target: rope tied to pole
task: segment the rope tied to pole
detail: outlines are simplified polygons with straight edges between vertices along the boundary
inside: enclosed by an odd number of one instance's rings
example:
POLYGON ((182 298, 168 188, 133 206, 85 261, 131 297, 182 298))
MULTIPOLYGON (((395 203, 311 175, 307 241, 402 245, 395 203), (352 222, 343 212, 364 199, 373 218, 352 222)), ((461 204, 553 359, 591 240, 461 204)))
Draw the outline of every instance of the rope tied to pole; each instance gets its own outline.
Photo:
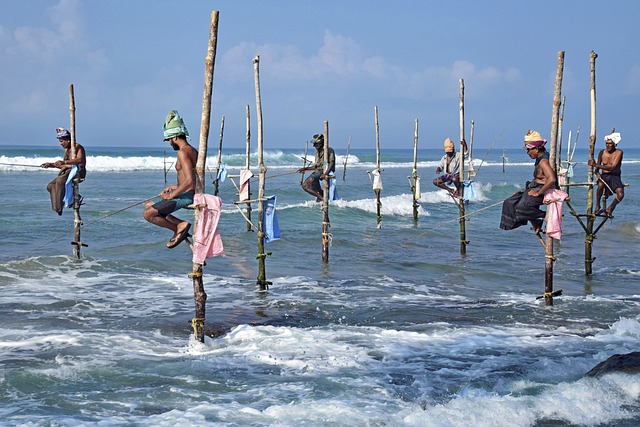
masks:
POLYGON ((203 277, 203 273, 201 272, 192 272, 188 274, 188 278, 192 279, 195 278, 199 278, 203 277))

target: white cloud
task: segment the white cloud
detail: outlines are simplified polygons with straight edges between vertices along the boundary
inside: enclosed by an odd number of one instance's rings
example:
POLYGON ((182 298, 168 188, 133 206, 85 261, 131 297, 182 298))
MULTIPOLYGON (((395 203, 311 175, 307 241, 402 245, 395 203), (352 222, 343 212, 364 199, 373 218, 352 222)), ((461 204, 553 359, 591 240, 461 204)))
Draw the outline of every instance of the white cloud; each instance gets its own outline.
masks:
POLYGON ((472 85, 474 94, 480 93, 492 88, 507 84, 513 84, 520 80, 520 71, 512 67, 502 69, 492 66, 480 68, 468 60, 458 60, 447 66, 433 66, 423 69, 415 69, 402 65, 391 64, 381 56, 368 56, 364 50, 355 40, 325 31, 323 45, 314 53, 305 55, 296 45, 260 45, 245 42, 232 48, 222 56, 222 67, 227 75, 221 78, 237 81, 253 77, 248 71, 250 61, 256 53, 260 53, 261 63, 260 72, 273 81, 285 82, 289 85, 306 84, 313 81, 320 85, 336 84, 342 86, 353 84, 367 84, 382 90, 386 90, 390 95, 412 99, 429 98, 437 99, 457 97, 459 79, 463 78, 472 85))
POLYGON ((54 24, 53 28, 39 27, 22 27, 16 28, 11 39, 7 45, 7 53, 16 56, 23 56, 33 61, 52 60, 58 55, 62 55, 82 42, 82 25, 77 17, 77 0, 61 0, 57 5, 49 9, 51 22, 54 24))

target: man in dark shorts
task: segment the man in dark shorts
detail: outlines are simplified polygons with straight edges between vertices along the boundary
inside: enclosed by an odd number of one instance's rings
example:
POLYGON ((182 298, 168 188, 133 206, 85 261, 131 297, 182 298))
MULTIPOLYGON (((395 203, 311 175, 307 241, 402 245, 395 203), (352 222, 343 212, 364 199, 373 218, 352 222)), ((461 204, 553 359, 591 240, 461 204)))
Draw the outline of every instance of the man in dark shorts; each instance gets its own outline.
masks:
POLYGON ((604 215, 609 218, 613 218, 612 212, 618 204, 624 197, 624 185, 621 179, 621 165, 623 157, 623 151, 616 148, 621 139, 620 133, 616 132, 605 136, 605 149, 600 151, 597 162, 592 159, 588 160, 589 165, 595 168, 596 175, 598 176, 597 198, 595 210, 596 215, 604 215), (601 199, 604 194, 605 198, 615 193, 616 197, 606 210, 601 209, 601 199), (599 168, 602 173, 597 173, 599 168))
POLYGON ((163 199, 156 203, 150 201, 145 205, 143 215, 146 220, 154 224, 171 230, 174 234, 167 244, 167 248, 173 248, 177 246, 189 236, 190 223, 179 219, 172 214, 176 211, 192 204, 195 190, 195 168, 199 152, 186 141, 189 133, 177 111, 173 110, 168 114, 163 126, 164 140, 168 142, 177 153, 178 157, 175 166, 177 173, 177 184, 166 187, 158 196, 163 199))
POLYGON ((306 171, 313 171, 311 175, 306 179, 302 185, 303 190, 316 197, 316 201, 319 202, 323 200, 323 191, 320 185, 320 180, 327 179, 330 173, 335 172, 335 152, 330 146, 328 149, 328 154, 327 167, 325 171, 324 146, 324 136, 321 134, 315 134, 312 139, 313 145, 316 150, 315 161, 313 165, 304 168, 300 168, 297 172, 302 173, 306 171))

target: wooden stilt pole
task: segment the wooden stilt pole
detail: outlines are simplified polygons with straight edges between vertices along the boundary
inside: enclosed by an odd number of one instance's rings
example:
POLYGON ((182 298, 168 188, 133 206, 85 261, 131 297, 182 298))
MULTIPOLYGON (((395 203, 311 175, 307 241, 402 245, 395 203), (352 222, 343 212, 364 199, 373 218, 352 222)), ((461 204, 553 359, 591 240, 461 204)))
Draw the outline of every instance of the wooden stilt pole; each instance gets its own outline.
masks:
POLYGON ((219 141, 219 148, 217 162, 216 173, 214 181, 214 195, 218 196, 219 192, 219 181, 218 176, 221 169, 222 149, 224 129, 225 116, 222 116, 221 123, 219 141))
POLYGON ((258 158, 259 180, 258 205, 258 270, 257 283, 261 291, 267 290, 271 283, 266 280, 266 272, 265 267, 266 261, 265 244, 264 221, 263 217, 264 207, 265 177, 267 170, 263 162, 263 134, 262 113, 259 76, 259 54, 253 59, 254 69, 254 75, 256 102, 256 111, 258 127, 258 158))
MULTIPOLYGON (((558 54, 556 78, 552 109, 552 116, 549 153, 550 153, 549 163, 554 172, 557 170, 556 157, 556 151, 558 136, 562 84, 564 63, 564 51, 560 51, 558 54)), ((545 243, 545 290, 544 294, 545 304, 549 306, 553 305, 553 269, 555 258, 554 254, 553 239, 547 233, 545 243)), ((546 210, 548 215, 549 209, 546 210)))
POLYGON ((474 170, 473 161, 473 146, 474 142, 475 124, 474 120, 471 120, 471 126, 469 146, 468 169, 467 176, 467 180, 474 180, 476 175, 476 171, 474 170))
MULTIPOLYGON (((205 190, 205 173, 210 121, 214 71, 217 46, 218 18, 218 11, 212 11, 210 21, 210 31, 207 55, 205 59, 204 87, 198 156, 196 166, 196 184, 195 193, 202 194, 205 190)), ((192 323, 195 339, 204 343, 204 327, 206 308, 206 301, 207 297, 203 283, 203 273, 202 264, 193 262, 190 276, 192 279, 194 292, 195 316, 192 320, 192 323)), ((200 208, 196 206, 194 210, 194 236, 198 225, 198 221, 200 214, 200 208)))
MULTIPOLYGON (((374 108, 375 121, 376 141, 376 171, 378 180, 381 184, 381 180, 380 173, 381 175, 380 164, 380 153, 379 132, 378 109, 377 105, 374 108)), ((382 225, 381 206, 382 208, 381 195, 381 186, 376 189, 375 180, 374 178, 374 192, 376 195, 377 226, 378 229, 380 229, 382 225)))
MULTIPOLYGON (((330 185, 328 176, 323 181, 323 195, 322 210, 323 214, 322 229, 322 261, 328 264, 329 258, 329 251, 330 237, 329 229, 330 225, 329 214, 329 189, 330 185)), ((324 120, 324 152, 325 174, 328 173, 329 161, 329 128, 328 121, 324 120)))
POLYGON ((346 179, 346 171, 348 159, 350 152, 351 137, 350 135, 348 142, 347 150, 343 164, 343 181, 347 180, 346 179))
POLYGON ((413 163, 413 167, 411 179, 411 187, 413 203, 412 202, 413 212, 413 216, 414 222, 418 222, 418 211, 419 205, 418 201, 420 197, 419 182, 419 177, 417 171, 417 157, 418 135, 418 120, 416 117, 414 125, 414 140, 413 163))
MULTIPOLYGON (((246 148, 245 169, 248 170, 250 169, 250 135, 251 137, 250 128, 250 108, 248 104, 246 107, 246 148)), ((252 231, 251 218, 252 208, 251 203, 247 202, 246 205, 246 231, 248 232, 252 231)), ((248 198, 251 199, 250 181, 246 183, 248 191, 248 198)))
MULTIPOLYGON (((464 178, 465 174, 464 159, 464 148, 460 142, 459 156, 461 156, 460 167, 460 185, 458 202, 460 219, 459 223, 460 225, 460 253, 464 256, 466 253, 466 246, 468 242, 466 239, 466 226, 464 198, 464 178)), ((459 97, 460 119, 460 141, 465 140, 464 109, 464 79, 459 79, 459 97)))
MULTIPOLYGON (((81 247, 88 245, 81 243, 81 231, 82 221, 80 213, 81 200, 81 196, 79 193, 79 176, 73 179, 73 185, 74 203, 73 207, 74 215, 74 240, 71 244, 73 245, 73 253, 75 257, 79 259, 81 255, 81 247)), ((75 101, 73 84, 69 84, 70 111, 70 123, 71 145, 71 158, 76 158, 76 141, 75 118, 75 101)))
MULTIPOLYGON (((594 167, 588 167, 588 181, 587 206, 587 226, 585 238, 585 272, 588 276, 592 274, 592 265, 595 259, 592 255, 592 245, 595 238, 593 230, 596 217, 593 213, 594 185, 594 167)), ((589 138, 589 159, 593 159, 594 155, 596 136, 596 90, 595 69, 597 54, 593 51, 590 52, 590 94, 591 116, 591 130, 589 138)))
POLYGON ((558 128, 558 137, 556 151, 555 149, 556 155, 556 171, 559 171, 562 167, 562 156, 561 158, 562 153, 563 135, 563 126, 566 96, 562 96, 562 99, 560 109, 560 114, 558 128))

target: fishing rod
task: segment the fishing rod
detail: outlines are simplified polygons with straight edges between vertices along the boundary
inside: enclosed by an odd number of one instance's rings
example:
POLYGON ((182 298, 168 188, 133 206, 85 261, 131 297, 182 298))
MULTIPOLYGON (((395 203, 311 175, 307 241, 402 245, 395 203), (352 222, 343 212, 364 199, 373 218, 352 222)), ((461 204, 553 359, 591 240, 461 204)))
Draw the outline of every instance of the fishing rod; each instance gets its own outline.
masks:
MULTIPOLYGON (((158 195, 151 197, 116 211, 110 213, 104 216, 91 221, 85 224, 81 224, 81 227, 85 227, 89 225, 97 222, 111 216, 134 207, 154 199, 161 196, 159 193, 158 195)), ((66 237, 66 233, 63 235, 61 235, 52 240, 47 242, 40 246, 30 251, 29 254, 30 254, 52 243, 60 240, 66 237)))
POLYGON ((0 163, 0 165, 16 166, 25 167, 33 167, 42 168, 42 166, 40 165, 23 164, 7 163, 0 163))
POLYGON ((505 127, 499 135, 495 138, 487 152, 486 152, 477 169, 475 173, 474 179, 470 181, 474 183, 477 178, 479 172, 485 160, 492 148, 498 140, 500 140, 503 135, 509 127, 511 127, 516 120, 514 119, 510 124, 505 127))
MULTIPOLYGON (((458 222, 463 219, 470 216, 478 213, 485 210, 496 206, 503 203, 505 201, 503 200, 493 204, 471 212, 457 218, 443 222, 434 227, 427 229, 427 231, 435 230, 435 229, 439 228, 444 225, 453 222, 458 222)), ((427 233, 422 233, 422 235, 426 234, 427 233)))

